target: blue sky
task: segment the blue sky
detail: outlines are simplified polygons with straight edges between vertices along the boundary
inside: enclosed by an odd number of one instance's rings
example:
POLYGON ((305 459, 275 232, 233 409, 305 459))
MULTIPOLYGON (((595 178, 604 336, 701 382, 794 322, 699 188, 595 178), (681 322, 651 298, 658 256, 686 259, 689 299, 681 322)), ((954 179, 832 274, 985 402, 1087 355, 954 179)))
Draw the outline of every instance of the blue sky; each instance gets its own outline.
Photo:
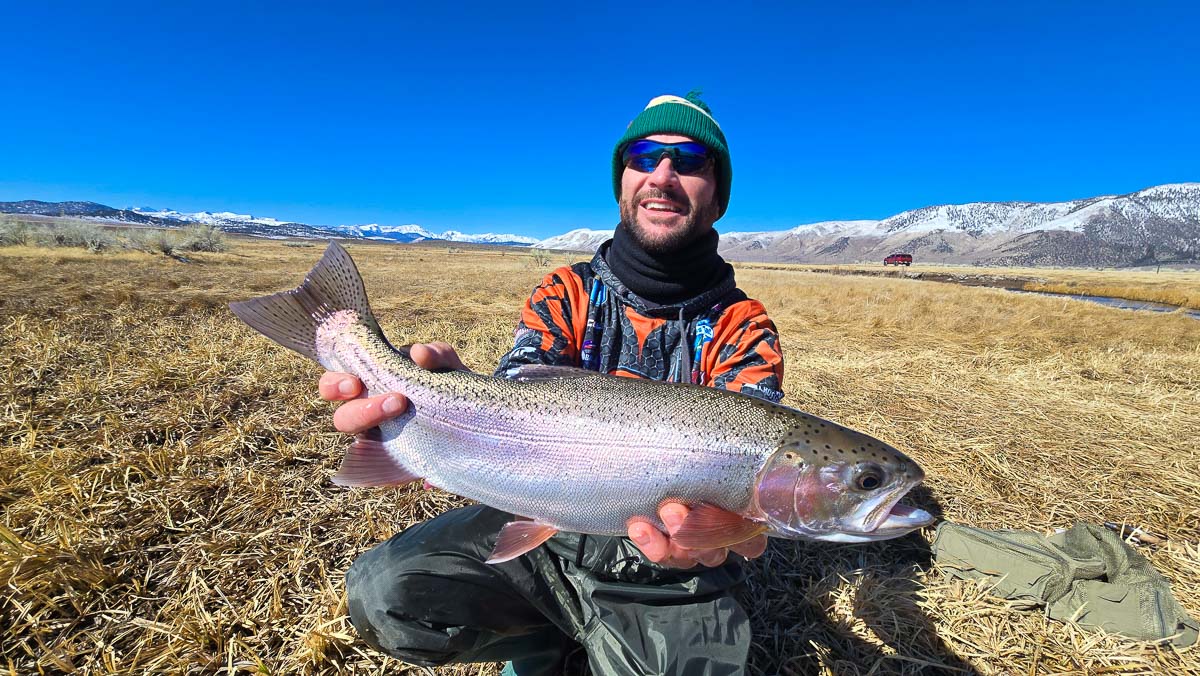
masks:
POLYGON ((1160 183, 1200 180, 1200 2, 918 3, 753 3, 735 11, 719 4, 497 3, 436 7, 431 3, 144 3, 7 3, 0 26, 0 200, 95 200, 109 205, 240 212, 319 224, 380 223, 547 236, 578 227, 608 228, 617 220, 608 167, 612 145, 630 119, 655 95, 701 89, 729 139, 735 173, 730 208, 719 230, 779 229, 813 221, 881 217, 930 204, 990 200, 1050 201, 1129 192, 1160 183))

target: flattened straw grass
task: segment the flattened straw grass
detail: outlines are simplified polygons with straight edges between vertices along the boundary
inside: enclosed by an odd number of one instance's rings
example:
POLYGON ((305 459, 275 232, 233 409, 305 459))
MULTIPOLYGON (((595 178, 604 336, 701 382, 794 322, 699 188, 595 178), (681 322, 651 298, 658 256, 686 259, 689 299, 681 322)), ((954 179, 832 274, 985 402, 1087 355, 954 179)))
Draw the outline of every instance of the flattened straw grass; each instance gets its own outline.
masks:
MULTIPOLYGON (((498 664, 419 669, 382 657, 359 641, 346 616, 343 574, 355 556, 394 533, 463 502, 450 495, 417 487, 350 491, 329 484, 347 442, 330 426, 330 407, 315 395, 316 367, 259 337, 230 318, 226 302, 294 286, 317 257, 312 249, 236 239, 229 253, 196 253, 192 264, 146 255, 7 248, 0 255, 0 553, 2 660, 13 673, 191 673, 196 672, 496 674, 498 664)), ((914 455, 930 477, 916 500, 963 524, 1048 530, 1080 520, 1129 522, 1169 536, 1167 544, 1143 549, 1192 615, 1200 615, 1200 454, 1194 425, 1200 418, 1200 322, 1180 316, 1128 312, 994 290, 910 281, 742 269, 740 285, 766 304, 780 329, 787 358, 787 403, 884 438, 914 455)), ((953 581, 930 562, 927 535, 860 547, 776 541, 753 565, 746 595, 754 632, 753 674, 903 674, 1200 673, 1200 652, 1128 641, 1049 620, 991 596, 983 585, 953 581)), ((395 343, 442 339, 457 345, 468 366, 487 372, 508 345, 520 304, 545 271, 500 250, 351 244, 384 327, 395 343)))

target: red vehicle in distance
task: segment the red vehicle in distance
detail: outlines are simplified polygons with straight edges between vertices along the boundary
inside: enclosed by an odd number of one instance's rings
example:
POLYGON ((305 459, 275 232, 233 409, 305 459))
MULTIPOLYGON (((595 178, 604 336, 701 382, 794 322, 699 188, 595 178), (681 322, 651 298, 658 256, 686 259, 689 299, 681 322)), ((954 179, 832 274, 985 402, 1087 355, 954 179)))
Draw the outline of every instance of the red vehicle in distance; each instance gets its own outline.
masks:
POLYGON ((884 258, 884 265, 903 265, 907 266, 911 265, 913 259, 911 254, 899 253, 894 253, 884 258))

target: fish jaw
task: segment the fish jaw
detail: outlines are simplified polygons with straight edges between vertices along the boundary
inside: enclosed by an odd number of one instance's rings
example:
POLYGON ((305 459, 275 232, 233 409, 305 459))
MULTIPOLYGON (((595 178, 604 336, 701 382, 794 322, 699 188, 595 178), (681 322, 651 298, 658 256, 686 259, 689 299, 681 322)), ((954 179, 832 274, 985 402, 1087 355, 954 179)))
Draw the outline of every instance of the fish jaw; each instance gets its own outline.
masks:
POLYGON ((867 531, 841 531, 797 533, 801 537, 823 541, 843 543, 857 543, 886 540, 900 537, 930 525, 937 519, 925 510, 907 505, 893 504, 874 529, 867 531))

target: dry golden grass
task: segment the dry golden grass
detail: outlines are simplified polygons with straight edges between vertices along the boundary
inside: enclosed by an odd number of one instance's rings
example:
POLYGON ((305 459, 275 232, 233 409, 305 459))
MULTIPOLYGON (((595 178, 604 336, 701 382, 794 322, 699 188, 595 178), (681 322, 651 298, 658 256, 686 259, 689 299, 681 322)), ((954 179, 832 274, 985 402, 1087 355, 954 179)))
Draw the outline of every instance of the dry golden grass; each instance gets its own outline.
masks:
MULTIPOLYGON (((441 512, 459 499, 418 489, 344 490, 329 483, 347 441, 331 429, 330 406, 315 395, 318 367, 260 337, 231 317, 226 302, 295 286, 322 250, 241 240, 226 254, 197 254, 193 264, 142 254, 95 255, 63 250, 0 249, 0 445, 0 629, 3 663, 13 673, 372 673, 418 671, 376 654, 357 640, 345 616, 343 573, 355 556, 406 526, 441 512)), ((920 499, 955 522, 1046 531, 1080 519, 1129 521, 1169 535, 1170 543, 1145 551, 1192 615, 1200 615, 1200 443, 1200 322, 1184 316, 1122 311, 1057 299, 909 280, 742 269, 741 286, 765 302, 779 326, 787 359, 787 403, 879 436, 914 455, 930 476, 920 499)), ((1011 609, 975 585, 951 581, 931 565, 924 536, 863 547, 775 541, 755 566, 748 595, 755 631, 751 671, 761 674, 1071 673, 1200 673, 1198 649, 1180 651, 1098 635, 1011 609)), ((351 244, 384 329, 397 342, 444 339, 456 344, 469 367, 488 371, 508 345, 518 308, 545 269, 516 251, 351 244)), ((448 668, 437 673, 494 674, 496 664, 448 668)))
POLYGON ((851 272, 896 277, 919 274, 938 276, 942 275, 989 283, 1004 282, 1006 286, 1032 291, 1056 293, 1095 295, 1162 303, 1200 310, 1200 270, 1165 268, 1157 271, 1145 268, 1129 269, 1019 268, 1000 268, 959 265, 915 264, 909 267, 885 267, 880 264, 815 265, 746 263, 737 266, 746 269, 778 269, 846 273, 851 272))

